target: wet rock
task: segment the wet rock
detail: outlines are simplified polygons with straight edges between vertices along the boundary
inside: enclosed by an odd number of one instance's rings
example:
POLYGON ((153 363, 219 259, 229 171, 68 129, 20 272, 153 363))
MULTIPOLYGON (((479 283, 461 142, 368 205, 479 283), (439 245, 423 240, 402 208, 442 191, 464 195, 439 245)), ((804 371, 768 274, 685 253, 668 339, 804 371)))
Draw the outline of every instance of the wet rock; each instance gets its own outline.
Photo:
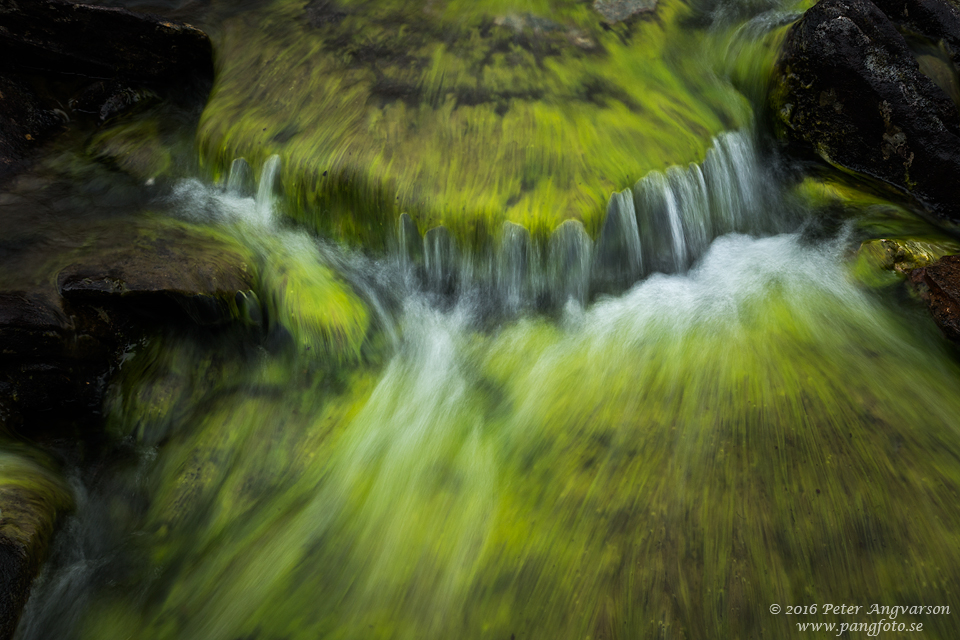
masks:
POLYGON ((937 261, 946 255, 953 253, 957 250, 956 243, 930 242, 917 240, 895 239, 874 239, 862 243, 857 256, 867 258, 878 267, 906 275, 915 269, 927 266, 937 261))
POLYGON ((20 291, 0 292, 0 353, 4 356, 33 357, 42 357, 61 352, 71 323, 63 310, 39 296, 20 291))
POLYGON ((0 292, 0 415, 18 417, 39 413, 58 416, 67 413, 90 416, 99 409, 105 374, 111 369, 127 341, 130 328, 124 317, 102 307, 72 308, 59 298, 39 291, 0 292))
POLYGON ((104 300, 129 305, 135 309, 162 316, 169 311, 171 301, 188 314, 192 320, 203 325, 224 323, 237 317, 236 294, 252 289, 253 275, 249 272, 245 257, 236 248, 222 241, 194 234, 183 228, 165 229, 162 236, 140 235, 130 243, 88 257, 61 270, 57 277, 58 290, 69 302, 91 304, 104 300))
POLYGON ((186 321, 201 325, 216 325, 236 320, 253 327, 264 325, 264 312, 252 286, 253 274, 248 271, 248 256, 227 240, 179 223, 142 221, 110 232, 100 228, 97 242, 81 249, 67 249, 64 257, 53 254, 33 267, 40 271, 10 269, 17 277, 6 277, 5 286, 18 281, 24 289, 0 291, 0 414, 19 416, 16 420, 27 424, 40 413, 53 422, 70 415, 80 421, 96 419, 109 376, 115 371, 126 348, 142 336, 143 328, 186 321))
POLYGON ((0 75, 0 181, 22 169, 29 154, 46 136, 64 122, 51 110, 43 107, 40 100, 28 86, 16 78, 0 75))
POLYGON ((612 23, 621 22, 639 14, 651 12, 655 10, 657 4, 657 0, 595 0, 592 7, 605 18, 608 22, 612 23))
POLYGON ((910 280, 928 307, 936 323, 948 339, 960 344, 960 255, 951 255, 943 258, 934 264, 911 271, 910 280))
POLYGON ((132 82, 147 83, 177 81, 181 91, 191 79, 202 78, 209 84, 213 75, 211 43, 205 33, 192 26, 118 8, 78 4, 57 0, 22 2, 3 0, 0 4, 0 57, 10 67, 18 62, 29 63, 31 69, 63 74, 76 74, 93 78, 114 78, 132 82))
POLYGON ((47 551, 58 515, 71 508, 72 502, 69 490, 57 474, 27 456, 8 451, 0 451, 0 640, 9 640, 13 635, 22 610, 29 596, 31 584, 47 551))
POLYGON ((960 7, 947 0, 875 0, 874 4, 888 17, 900 27, 924 36, 934 42, 942 41, 956 65, 960 60, 960 7))
POLYGON ((960 222, 960 134, 960 120, 956 106, 938 85, 922 73, 903 36, 892 21, 869 0, 824 0, 808 11, 791 30, 782 51, 770 100, 780 135, 813 151, 831 164, 871 176, 910 194, 938 219, 954 225, 960 222))
POLYGON ((121 9, 49 0, 22 2, 0 0, 0 180, 23 169, 31 149, 73 117, 90 118, 101 125, 153 103, 163 95, 188 108, 195 109, 205 101, 213 80, 212 47, 205 33, 191 26, 121 9))

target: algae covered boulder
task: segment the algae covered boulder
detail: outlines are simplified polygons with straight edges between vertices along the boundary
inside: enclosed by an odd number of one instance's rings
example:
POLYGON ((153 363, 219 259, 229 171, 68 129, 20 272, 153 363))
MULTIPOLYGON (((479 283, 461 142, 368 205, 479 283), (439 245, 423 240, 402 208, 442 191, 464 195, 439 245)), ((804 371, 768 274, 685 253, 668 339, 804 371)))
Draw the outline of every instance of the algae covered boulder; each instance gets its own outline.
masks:
POLYGON ((650 170, 702 159, 712 135, 743 123, 742 102, 705 67, 678 55, 700 45, 698 34, 678 27, 688 9, 680 3, 631 3, 546 0, 531 3, 389 0, 272 1, 255 10, 228 18, 217 43, 218 76, 199 128, 201 152, 210 172, 221 178, 236 157, 246 157, 256 172, 273 152, 282 156, 288 198, 299 216, 322 233, 375 247, 392 235, 400 213, 407 212, 422 230, 444 224, 458 240, 480 241, 509 221, 526 226, 534 235, 547 233, 566 219, 582 219, 590 235, 597 235, 608 194, 631 185, 650 170))
MULTIPOLYGON (((775 121, 783 136, 809 148, 832 165, 867 175, 910 194, 938 219, 954 225, 960 221, 960 184, 955 177, 960 173, 960 112, 941 87, 924 73, 897 24, 902 8, 890 17, 868 0, 825 0, 808 11, 792 29, 783 48, 771 98, 775 121)), ((933 38, 937 31, 927 28, 933 38)))
POLYGON ((42 460, 21 446, 4 441, 0 446, 0 639, 7 640, 12 637, 29 594, 31 584, 47 551, 58 515, 72 507, 72 498, 65 482, 42 460))

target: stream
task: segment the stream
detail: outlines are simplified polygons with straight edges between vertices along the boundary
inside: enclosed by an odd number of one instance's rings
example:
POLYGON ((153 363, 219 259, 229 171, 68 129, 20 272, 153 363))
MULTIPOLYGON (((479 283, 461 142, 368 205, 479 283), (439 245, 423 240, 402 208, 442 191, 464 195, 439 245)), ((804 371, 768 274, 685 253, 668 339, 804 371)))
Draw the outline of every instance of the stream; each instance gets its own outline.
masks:
MULTIPOLYGON (((248 163, 225 158, 219 173, 202 166, 146 199, 165 216, 227 236, 249 250, 257 275, 255 325, 159 329, 130 348, 106 395, 104 455, 95 463, 65 463, 76 509, 61 524, 17 631, 16 640, 545 639, 802 638, 797 622, 876 622, 869 605, 957 605, 960 575, 960 360, 920 305, 901 288, 869 286, 854 267, 859 243, 897 228, 928 228, 894 203, 858 195, 840 215, 817 197, 821 176, 781 158, 755 114, 762 91, 762 34, 780 33, 795 15, 781 7, 715 7, 713 25, 690 64, 708 64, 740 101, 729 107, 743 122, 710 136, 697 160, 650 170, 608 196, 600 225, 570 217, 547 232, 496 219, 492 241, 471 245, 459 232, 397 216, 383 251, 366 251, 318 228, 293 203, 284 153, 248 163), (864 605, 858 615, 823 614, 824 603, 864 605), (818 603, 821 614, 786 616, 786 606, 818 603)), ((896 622, 922 623, 922 638, 955 638, 959 609, 944 615, 900 615, 896 622)))

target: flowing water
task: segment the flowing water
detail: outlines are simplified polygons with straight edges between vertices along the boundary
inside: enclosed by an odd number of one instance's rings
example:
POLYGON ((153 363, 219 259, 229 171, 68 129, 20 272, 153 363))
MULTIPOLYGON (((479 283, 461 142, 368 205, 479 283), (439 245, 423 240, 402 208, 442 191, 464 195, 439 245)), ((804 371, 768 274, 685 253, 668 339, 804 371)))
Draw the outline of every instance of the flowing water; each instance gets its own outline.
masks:
MULTIPOLYGON (((715 136, 702 162, 651 172, 610 197, 598 234, 569 219, 545 236, 506 222, 491 244, 472 247, 442 226, 421 230, 409 215, 398 218, 393 250, 371 257, 316 237, 285 219, 281 157, 264 161, 259 178, 239 159, 220 185, 194 179, 181 180, 162 202, 174 217, 230 235, 250 249, 258 279, 244 327, 161 331, 131 349, 109 393, 104 415, 111 445, 104 464, 73 471, 74 513, 62 526, 18 631, 17 640, 134 638, 200 640, 422 638, 801 638, 796 622, 871 622, 868 605, 955 605, 960 588, 960 372, 957 356, 919 306, 897 291, 866 288, 849 266, 856 244, 891 206, 830 223, 752 127, 715 136), (775 616, 770 605, 862 604, 860 615, 775 616)), ((772 11, 717 39, 736 53, 785 19, 772 11)), ((898 622, 923 623, 923 638, 955 638, 960 610, 944 615, 901 615, 898 622)), ((718 9, 717 22, 745 20, 718 9)))

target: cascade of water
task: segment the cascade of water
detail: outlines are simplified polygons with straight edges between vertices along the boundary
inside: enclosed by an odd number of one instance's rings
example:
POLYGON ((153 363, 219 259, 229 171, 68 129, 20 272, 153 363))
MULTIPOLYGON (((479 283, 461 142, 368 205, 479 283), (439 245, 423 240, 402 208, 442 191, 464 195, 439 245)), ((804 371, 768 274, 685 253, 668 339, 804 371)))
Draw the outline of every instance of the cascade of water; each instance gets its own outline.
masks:
POLYGON ((280 200, 282 192, 282 187, 280 171, 281 163, 279 155, 274 154, 267 159, 261 171, 260 178, 255 200, 258 217, 266 224, 273 218, 276 207, 280 200))
POLYGON ((595 250, 581 223, 569 220, 554 230, 544 251, 523 227, 508 222, 503 226, 496 251, 475 253, 457 249, 456 242, 445 228, 432 229, 421 242, 415 222, 405 213, 397 224, 401 264, 418 264, 422 259, 426 266, 425 282, 429 289, 451 293, 457 288, 479 287, 493 291, 504 311, 515 313, 525 305, 546 303, 558 308, 571 298, 586 305, 591 291, 614 293, 628 287, 642 277, 655 273, 683 273, 702 257, 716 237, 733 232, 760 234, 787 230, 778 220, 779 210, 769 171, 760 162, 749 132, 730 132, 716 138, 703 163, 651 172, 631 188, 611 195, 595 250))
POLYGON ((450 294, 454 292, 458 278, 458 252, 456 244, 446 227, 439 226, 429 230, 424 237, 424 260, 427 283, 429 288, 442 294, 450 294))
POLYGON ((531 264, 535 262, 533 254, 533 244, 526 228, 506 221, 503 227, 496 260, 498 289, 502 292, 507 308, 515 313, 524 302, 530 299, 530 290, 533 283, 531 264))
MULTIPOLYGON (((585 306, 592 292, 619 292, 650 273, 683 273, 703 255, 716 237, 732 232, 767 233, 786 230, 777 220, 778 204, 768 169, 760 163, 750 132, 728 132, 717 137, 702 163, 651 172, 629 189, 612 194, 595 248, 581 223, 569 220, 555 229, 543 248, 524 227, 508 222, 504 224, 495 247, 482 247, 477 251, 463 250, 446 227, 436 227, 422 235, 411 215, 401 214, 397 226, 397 259, 409 289, 424 285, 429 290, 446 296, 470 290, 490 292, 494 306, 511 315, 530 305, 563 306, 570 298, 585 306)), ((280 178, 281 160, 274 154, 263 165, 253 206, 241 206, 244 194, 253 192, 252 173, 246 161, 240 157, 232 162, 225 195, 212 207, 218 211, 244 210, 227 217, 241 218, 259 227, 271 227, 283 190, 280 178)))
POLYGON ((559 306, 572 299, 582 306, 586 305, 589 298, 593 244, 581 222, 573 220, 568 220, 561 224, 550 237, 548 249, 549 290, 555 305, 559 306))
POLYGON ((228 194, 240 197, 253 197, 255 193, 255 187, 252 169, 244 158, 235 158, 231 164, 226 186, 226 190, 228 194))
POLYGON ((634 281, 642 274, 642 255, 640 238, 632 192, 628 189, 612 195, 608 203, 605 221, 599 238, 596 259, 597 274, 601 285, 616 285, 624 282, 629 283, 634 281))

